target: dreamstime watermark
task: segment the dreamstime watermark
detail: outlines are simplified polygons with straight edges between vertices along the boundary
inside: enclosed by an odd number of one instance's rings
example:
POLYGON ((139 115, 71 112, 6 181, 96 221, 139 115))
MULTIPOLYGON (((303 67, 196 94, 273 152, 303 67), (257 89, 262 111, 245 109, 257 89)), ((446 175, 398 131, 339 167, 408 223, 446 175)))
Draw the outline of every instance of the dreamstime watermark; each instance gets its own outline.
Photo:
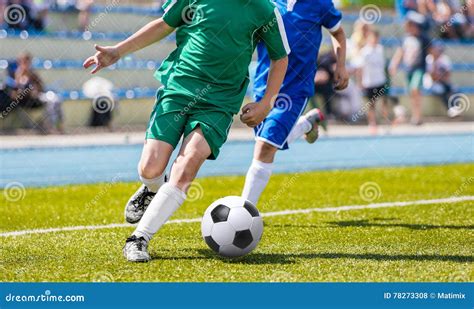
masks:
POLYGON ((196 93, 193 97, 193 100, 189 102, 188 103, 184 108, 180 110, 179 114, 174 115, 174 119, 176 122, 178 121, 183 117, 200 101, 204 99, 204 98, 211 89, 212 87, 208 84, 205 88, 201 89, 196 89, 196 93))
POLYGON ((470 101, 468 96, 462 93, 456 93, 452 95, 451 95, 448 100, 448 107, 453 109, 457 112, 455 113, 461 114, 469 110, 470 106, 470 101))
POLYGON ((26 12, 23 6, 22 6, 18 4, 13 4, 6 6, 4 11, 3 14, 4 20, 7 24, 12 25, 16 25, 25 22, 26 18, 26 12))
POLYGON ((182 10, 181 17, 185 24, 190 24, 194 21, 198 21, 204 17, 204 14, 202 8, 197 5, 192 4, 187 6, 182 10))
POLYGON ((6 185, 3 192, 5 199, 10 202, 17 202, 24 199, 26 195, 26 191, 25 187, 22 183, 18 182, 11 182, 6 185))
POLYGON ((103 11, 91 21, 85 30, 91 32, 103 19, 108 14, 116 7, 120 4, 120 1, 118 0, 113 0, 109 2, 108 1, 103 11))
POLYGON ((272 207, 275 202, 283 195, 288 194, 289 190, 295 183, 300 176, 300 174, 299 173, 295 173, 286 181, 281 185, 278 191, 274 194, 272 196, 269 200, 266 201, 262 207, 262 209, 264 209, 268 207, 272 207))
POLYGON ((16 100, 11 101, 9 105, 5 108, 0 115, 0 119, 7 117, 9 113, 13 111, 20 103, 23 100, 28 96, 30 92, 34 90, 34 89, 33 85, 30 85, 26 88, 21 90, 17 95, 15 99, 16 100))
POLYGON ((45 290, 43 294, 39 294, 35 295, 31 294, 15 295, 11 293, 5 296, 5 301, 8 303, 14 303, 16 302, 21 303, 38 302, 42 303, 49 302, 47 303, 64 302, 85 302, 85 295, 53 295, 50 290, 45 290))
POLYGON ((288 111, 291 110, 293 105, 292 100, 290 96, 284 93, 279 93, 281 94, 276 95, 276 97, 274 100, 274 110, 279 113, 283 113, 288 111))
POLYGON ((379 99, 388 93, 389 87, 388 85, 384 85, 380 90, 374 89, 374 96, 372 96, 370 100, 363 105, 356 113, 352 115, 352 121, 355 122, 357 121, 367 113, 371 106, 374 106, 379 99))
POLYGON ((372 202, 378 199, 382 196, 382 191, 380 186, 375 182, 364 182, 359 188, 359 194, 362 199, 363 200, 367 202, 372 202))
POLYGON ((202 186, 199 182, 194 181, 188 186, 187 191, 187 199, 185 199, 189 202, 194 202, 200 200, 204 195, 204 190, 202 186))
MULTIPOLYGON (((463 181, 456 191, 450 196, 455 198, 462 196, 462 195, 466 190, 466 189, 474 183, 474 177, 472 176, 469 177, 463 181)), ((447 206, 449 204, 443 204, 443 206, 447 206)))
POLYGON ((96 206, 99 201, 104 197, 114 184, 115 184, 120 181, 120 175, 115 175, 110 182, 106 183, 98 193, 88 202, 84 205, 88 208, 91 207, 96 206))
POLYGON ((92 104, 93 110, 98 113, 101 114, 105 114, 105 113, 113 111, 115 107, 115 101, 111 96, 107 95, 103 95, 97 97, 93 99, 92 104))
POLYGON ((265 33, 272 29, 278 22, 277 18, 276 17, 271 20, 271 21, 264 25, 261 29, 261 31, 265 33))
POLYGON ((359 12, 359 18, 363 23, 368 24, 374 24, 379 22, 382 16, 382 12, 378 6, 373 4, 370 4, 363 6, 359 12))
POLYGON ((463 19, 464 17, 463 15, 467 12, 470 5, 472 5, 472 0, 467 0, 465 4, 461 6, 460 10, 454 14, 452 14, 449 20, 440 27, 440 32, 444 33, 451 27, 456 23, 458 19, 463 19))
POLYGON ((91 276, 91 281, 94 282, 113 282, 115 281, 114 276, 110 273, 105 271, 101 271, 97 273, 96 273, 91 276))

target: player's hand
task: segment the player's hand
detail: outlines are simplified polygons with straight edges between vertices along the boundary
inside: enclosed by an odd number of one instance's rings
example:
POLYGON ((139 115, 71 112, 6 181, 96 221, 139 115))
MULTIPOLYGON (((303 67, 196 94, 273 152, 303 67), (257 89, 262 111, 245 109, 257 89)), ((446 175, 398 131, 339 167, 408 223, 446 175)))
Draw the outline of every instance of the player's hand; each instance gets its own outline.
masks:
POLYGON ((86 59, 83 65, 86 69, 95 64, 95 68, 91 72, 91 74, 95 74, 103 68, 107 67, 117 62, 120 58, 119 52, 116 47, 110 46, 103 47, 95 44, 95 49, 97 50, 96 54, 86 59))
POLYGON ((253 128, 260 124, 265 118, 271 110, 271 104, 264 102, 254 102, 245 105, 242 109, 242 112, 240 116, 241 121, 248 126, 253 128))
POLYGON ((349 81, 349 75, 344 65, 340 67, 336 67, 334 75, 335 83, 334 88, 337 90, 342 90, 346 88, 347 88, 349 81))

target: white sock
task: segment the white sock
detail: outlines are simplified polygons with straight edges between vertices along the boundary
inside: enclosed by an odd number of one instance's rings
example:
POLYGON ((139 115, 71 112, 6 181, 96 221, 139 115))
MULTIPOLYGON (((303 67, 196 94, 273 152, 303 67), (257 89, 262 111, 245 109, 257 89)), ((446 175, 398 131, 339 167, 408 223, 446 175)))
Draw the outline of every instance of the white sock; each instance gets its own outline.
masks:
POLYGON ((256 205, 271 176, 273 163, 265 163, 254 159, 247 173, 244 188, 241 196, 256 205))
POLYGON ((186 194, 176 187, 168 183, 164 183, 160 188, 145 212, 136 229, 133 234, 139 237, 143 237, 148 241, 152 238, 155 233, 166 223, 171 216, 182 204, 186 198, 186 194))
POLYGON ((140 179, 143 184, 149 189, 149 191, 156 193, 161 186, 165 183, 165 172, 163 172, 163 174, 153 179, 147 179, 143 177, 140 174, 140 179))
POLYGON ((289 144, 293 142, 304 134, 309 132, 312 128, 312 124, 305 118, 307 117, 300 117, 297 122, 296 124, 290 133, 287 139, 287 143, 289 144))

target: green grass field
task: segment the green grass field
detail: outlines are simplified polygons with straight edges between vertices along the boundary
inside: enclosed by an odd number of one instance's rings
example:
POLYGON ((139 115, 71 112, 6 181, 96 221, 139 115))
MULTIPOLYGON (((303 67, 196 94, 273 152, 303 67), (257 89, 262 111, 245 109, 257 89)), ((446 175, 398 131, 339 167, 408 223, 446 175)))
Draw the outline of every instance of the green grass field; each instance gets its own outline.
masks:
MULTIPOLYGON (((474 201, 330 212, 314 212, 265 218, 265 231, 260 245, 252 254, 237 260, 222 259, 211 252, 201 238, 199 223, 168 224, 159 232, 150 247, 153 261, 143 264, 135 264, 124 261, 121 251, 125 238, 133 231, 133 227, 70 231, 9 237, 0 236, 0 281, 289 281, 474 281, 474 201)), ((284 175, 274 175, 258 206, 261 212, 388 202, 422 200, 464 196, 474 196, 474 163, 442 166, 368 169, 316 172, 284 175), (359 192, 367 182, 376 187, 374 196, 359 192)), ((137 183, 119 183, 28 189, 23 200, 16 202, 2 201, 0 212, 0 233, 23 230, 88 225, 102 225, 123 222, 123 206, 129 196, 137 188, 137 183)), ((200 217, 210 203, 219 197, 239 194, 244 181, 244 177, 211 177, 197 180, 203 189, 202 197, 192 202, 186 202, 172 219, 200 217)))

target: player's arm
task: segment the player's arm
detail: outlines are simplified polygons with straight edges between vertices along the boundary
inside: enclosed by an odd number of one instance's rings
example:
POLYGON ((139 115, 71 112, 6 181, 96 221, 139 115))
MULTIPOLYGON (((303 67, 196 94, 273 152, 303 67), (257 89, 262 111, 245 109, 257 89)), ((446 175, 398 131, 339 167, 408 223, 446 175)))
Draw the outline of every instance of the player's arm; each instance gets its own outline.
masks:
POLYGON ((277 60, 271 60, 266 90, 264 96, 260 102, 246 104, 242 109, 241 121, 250 127, 254 127, 263 121, 273 107, 274 102, 277 97, 285 76, 288 64, 288 57, 286 56, 277 60))
POLYGON ((348 86, 349 80, 349 75, 346 69, 346 36, 344 31, 341 25, 342 21, 342 13, 337 9, 335 7, 331 0, 323 4, 326 6, 325 14, 321 18, 321 22, 324 27, 329 31, 331 35, 331 39, 334 51, 336 58, 336 67, 334 75, 335 83, 334 87, 338 90, 344 89, 348 86))
POLYGON ((335 89, 339 90, 343 90, 348 86, 349 80, 349 75, 346 69, 346 36, 344 31, 342 27, 340 27, 336 30, 331 32, 331 38, 334 51, 336 58, 335 81, 335 89))
POLYGON ((283 57, 277 60, 271 60, 271 63, 269 71, 269 75, 267 80, 266 89, 264 96, 260 103, 263 103, 263 105, 267 106, 271 109, 273 106, 273 102, 278 94, 282 84, 287 71, 288 63, 288 56, 283 57))
POLYGON ((96 64, 96 66, 91 73, 94 74, 103 68, 111 65, 118 61, 120 58, 126 55, 142 49, 162 39, 174 31, 178 27, 184 23, 182 13, 188 2, 184 0, 168 0, 163 7, 165 11, 162 17, 147 24, 130 37, 114 46, 101 46, 95 45, 96 54, 86 59, 83 65, 86 69, 96 64))
POLYGON ((156 42, 161 40, 173 32, 175 29, 167 24, 162 17, 149 23, 139 30, 134 34, 125 40, 121 42, 116 45, 120 57, 121 57, 142 49, 156 42))
POLYGON ((400 47, 399 46, 394 54, 394 56, 393 56, 389 66, 389 72, 391 76, 392 76, 396 75, 398 68, 402 60, 403 56, 403 49, 400 47))
POLYGON ((261 101, 247 104, 242 108, 241 121, 250 127, 254 127, 263 121, 273 107, 274 102, 279 92, 285 76, 288 64, 288 55, 290 51, 283 23, 281 16, 276 8, 272 8, 273 12, 267 23, 262 28, 258 30, 256 35, 259 36, 266 46, 271 61, 265 94, 261 101))
POLYGON ((129 54, 142 49, 162 39, 174 31, 175 28, 171 27, 161 18, 160 18, 147 24, 130 37, 119 43, 114 46, 103 46, 95 45, 96 54, 88 58, 83 64, 86 69, 93 65, 97 65, 90 73, 94 74, 102 69, 115 63, 121 58, 129 54))

